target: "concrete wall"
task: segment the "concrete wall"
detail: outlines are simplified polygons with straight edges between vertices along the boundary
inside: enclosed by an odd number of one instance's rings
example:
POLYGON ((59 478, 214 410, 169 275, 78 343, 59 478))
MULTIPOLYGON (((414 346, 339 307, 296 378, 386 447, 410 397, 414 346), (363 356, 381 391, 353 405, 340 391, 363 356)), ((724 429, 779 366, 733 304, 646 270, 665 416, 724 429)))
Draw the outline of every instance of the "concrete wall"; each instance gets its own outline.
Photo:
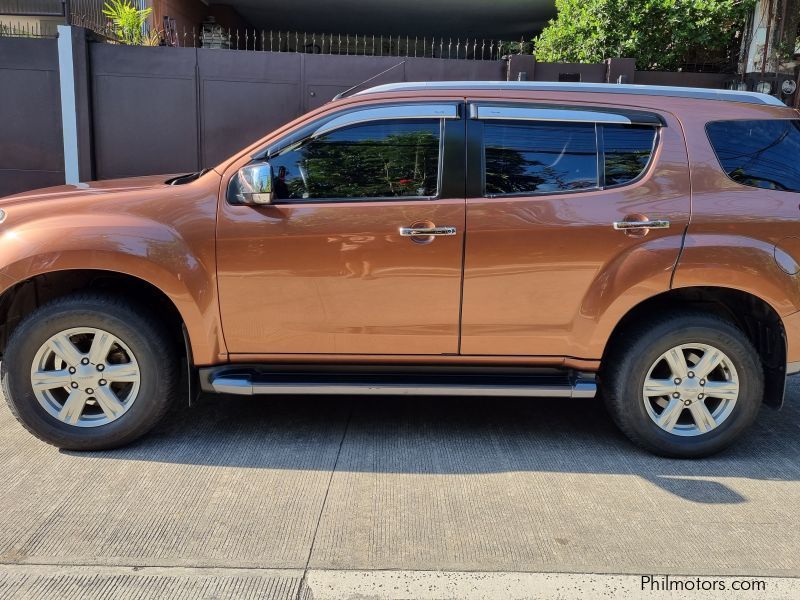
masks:
POLYGON ((665 85, 691 87, 724 88, 726 83, 738 77, 734 74, 708 73, 672 72, 642 71, 636 71, 635 76, 635 83, 647 85, 665 85))

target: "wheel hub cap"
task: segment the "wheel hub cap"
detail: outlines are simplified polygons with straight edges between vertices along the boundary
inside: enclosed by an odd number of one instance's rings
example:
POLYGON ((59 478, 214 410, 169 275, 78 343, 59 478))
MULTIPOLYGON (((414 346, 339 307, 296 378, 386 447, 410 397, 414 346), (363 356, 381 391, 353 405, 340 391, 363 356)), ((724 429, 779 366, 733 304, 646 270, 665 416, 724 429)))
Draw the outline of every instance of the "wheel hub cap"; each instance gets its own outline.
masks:
POLYGON ((95 328, 73 328, 54 335, 43 344, 35 355, 31 369, 31 383, 34 394, 40 404, 51 416, 67 424, 80 427, 93 427, 103 425, 116 420, 129 410, 138 395, 141 379, 138 362, 129 347, 121 340, 109 332, 95 328))
POLYGON ((731 414, 739 396, 739 384, 738 375, 732 361, 721 351, 713 346, 698 343, 681 345, 672 348, 660 356, 649 369, 643 388, 643 399, 648 415, 661 429, 671 434, 682 436, 693 436, 705 434, 720 426, 731 414))

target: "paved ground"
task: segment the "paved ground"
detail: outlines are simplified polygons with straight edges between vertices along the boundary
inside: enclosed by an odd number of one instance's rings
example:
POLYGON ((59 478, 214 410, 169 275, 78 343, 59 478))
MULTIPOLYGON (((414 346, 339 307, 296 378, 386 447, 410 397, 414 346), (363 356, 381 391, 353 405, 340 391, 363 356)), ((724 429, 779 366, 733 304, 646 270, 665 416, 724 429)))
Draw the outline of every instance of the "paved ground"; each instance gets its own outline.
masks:
POLYGON ((353 595, 402 597, 396 582, 419 571, 458 572, 458 581, 480 582, 480 574, 463 572, 662 574, 800 577, 800 380, 794 378, 784 411, 763 410, 758 426, 731 452, 702 462, 659 459, 636 449, 617 433, 599 404, 593 401, 468 399, 277 399, 203 398, 197 406, 177 413, 155 433, 123 450, 98 453, 62 453, 31 438, 14 420, 3 403, 0 409, 0 597, 105 597, 112 590, 128 590, 132 597, 184 596, 202 598, 245 597, 274 599, 344 597, 335 588, 347 580, 353 595), (350 571, 383 572, 377 589, 356 586, 350 571))

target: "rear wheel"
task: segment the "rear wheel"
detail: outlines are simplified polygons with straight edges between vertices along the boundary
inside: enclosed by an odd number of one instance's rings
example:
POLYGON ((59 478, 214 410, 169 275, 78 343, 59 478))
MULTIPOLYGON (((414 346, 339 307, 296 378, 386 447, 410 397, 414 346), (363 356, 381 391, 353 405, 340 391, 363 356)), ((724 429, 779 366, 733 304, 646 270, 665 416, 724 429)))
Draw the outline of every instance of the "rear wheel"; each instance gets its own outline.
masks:
POLYGON ((606 402, 612 417, 626 435, 636 443, 658 454, 675 457, 701 457, 720 451, 734 441, 755 419, 762 401, 763 391, 763 372, 757 352, 744 334, 729 322, 704 313, 692 313, 664 317, 657 322, 635 328, 616 341, 622 346, 609 353, 602 377, 606 402))
POLYGON ((175 353, 169 337, 159 322, 150 318, 139 309, 123 300, 100 295, 82 294, 57 300, 36 310, 23 320, 9 339, 2 365, 2 383, 7 402, 18 420, 32 433, 44 441, 65 449, 84 450, 112 448, 130 442, 150 430, 167 411, 176 393, 177 382, 175 353))

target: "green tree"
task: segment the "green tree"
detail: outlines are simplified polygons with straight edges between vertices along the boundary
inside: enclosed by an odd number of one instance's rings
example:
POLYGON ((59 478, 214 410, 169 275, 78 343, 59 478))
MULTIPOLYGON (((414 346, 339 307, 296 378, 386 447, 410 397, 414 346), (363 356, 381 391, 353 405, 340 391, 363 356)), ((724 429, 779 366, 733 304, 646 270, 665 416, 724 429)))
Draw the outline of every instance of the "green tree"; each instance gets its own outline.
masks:
POLYGON ((534 41, 536 59, 551 62, 599 62, 607 58, 635 58, 639 69, 656 70, 674 70, 686 62, 700 62, 714 56, 732 58, 737 42, 741 37, 747 17, 753 9, 757 0, 556 0, 557 15, 534 41))

